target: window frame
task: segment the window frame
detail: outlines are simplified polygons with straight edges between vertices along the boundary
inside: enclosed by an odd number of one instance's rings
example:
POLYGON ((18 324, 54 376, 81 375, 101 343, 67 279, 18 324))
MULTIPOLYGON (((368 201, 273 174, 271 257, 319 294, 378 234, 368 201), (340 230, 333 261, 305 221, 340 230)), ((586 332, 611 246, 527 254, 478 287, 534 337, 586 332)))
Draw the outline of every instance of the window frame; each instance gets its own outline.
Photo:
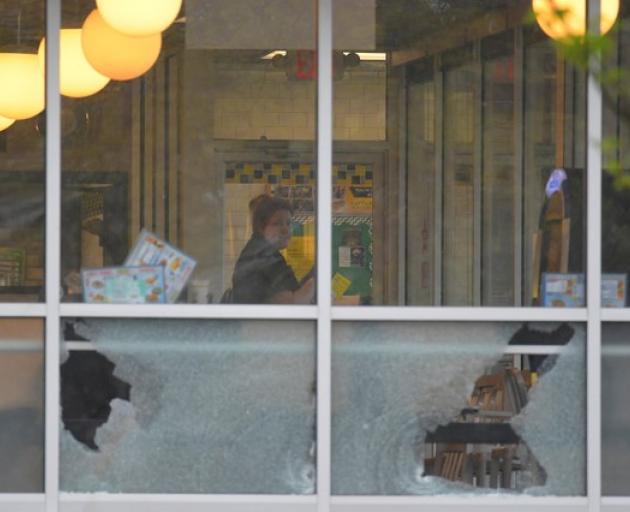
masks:
MULTIPOLYGON (((611 512, 630 509, 630 497, 601 497, 601 322, 630 322, 630 309, 602 309, 599 291, 601 282, 602 94, 593 76, 587 78, 587 166, 588 172, 587 233, 587 307, 574 309, 549 309, 525 307, 347 307, 333 306, 331 301, 332 195, 333 129, 332 0, 319 0, 317 9, 318 31, 317 171, 318 175, 317 225, 318 247, 317 306, 171 305, 165 306, 65 304, 60 302, 59 292, 61 257, 61 102, 59 91, 59 39, 47 37, 46 127, 46 302, 38 304, 12 303, 0 306, 0 317, 45 318, 45 411, 46 415, 45 492, 40 494, 0 494, 0 509, 46 512, 93 510, 207 510, 208 505, 219 511, 251 512, 260 510, 330 512, 433 510, 447 512, 458 510, 482 511, 506 509, 537 512, 568 511, 611 512), (109 494, 76 494, 59 492, 60 378, 60 321, 67 317, 210 319, 301 319, 317 321, 317 373, 318 385, 317 408, 317 494, 312 496, 109 494), (585 497, 445 497, 331 496, 331 339, 333 322, 340 320, 377 321, 460 322, 464 321, 495 322, 524 321, 585 322, 587 328, 587 493, 585 497)), ((61 27, 61 0, 46 0, 46 34, 58 33, 61 27)), ((589 26, 596 31, 600 0, 589 0, 589 26)), ((523 96, 518 87, 514 93, 523 96)))

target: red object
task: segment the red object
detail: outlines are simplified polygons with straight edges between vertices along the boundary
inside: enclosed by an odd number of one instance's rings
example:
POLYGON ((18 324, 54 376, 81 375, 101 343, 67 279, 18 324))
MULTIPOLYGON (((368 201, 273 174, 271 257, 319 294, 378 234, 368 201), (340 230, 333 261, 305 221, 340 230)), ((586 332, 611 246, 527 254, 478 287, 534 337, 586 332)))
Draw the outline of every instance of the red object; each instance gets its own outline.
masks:
POLYGON ((317 74, 317 58, 316 51, 312 50, 296 50, 295 71, 294 75, 297 80, 312 80, 316 78, 317 74))

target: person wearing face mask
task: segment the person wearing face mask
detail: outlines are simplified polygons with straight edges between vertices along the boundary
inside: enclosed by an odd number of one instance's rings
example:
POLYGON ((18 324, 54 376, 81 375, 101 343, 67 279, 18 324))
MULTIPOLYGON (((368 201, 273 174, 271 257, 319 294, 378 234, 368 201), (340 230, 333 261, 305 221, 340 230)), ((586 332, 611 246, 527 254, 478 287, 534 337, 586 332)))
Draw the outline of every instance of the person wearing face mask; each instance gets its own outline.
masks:
POLYGON ((293 271, 280 252, 287 247, 291 238, 291 219, 292 211, 289 201, 264 194, 253 199, 250 203, 250 209, 252 216, 253 234, 242 251, 236 263, 232 280, 231 302, 245 304, 309 304, 313 301, 315 289, 314 277, 309 277, 299 284, 293 271))

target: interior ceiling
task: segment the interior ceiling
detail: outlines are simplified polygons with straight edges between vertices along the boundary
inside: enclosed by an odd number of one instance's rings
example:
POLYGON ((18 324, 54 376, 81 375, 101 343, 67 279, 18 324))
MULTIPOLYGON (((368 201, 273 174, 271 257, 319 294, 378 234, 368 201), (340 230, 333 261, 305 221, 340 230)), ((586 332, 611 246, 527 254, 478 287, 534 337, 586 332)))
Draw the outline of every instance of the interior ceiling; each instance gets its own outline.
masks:
MULTIPOLYGON (((395 49, 408 46, 414 42, 431 34, 446 30, 452 24, 472 19, 490 11, 520 4, 528 0, 376 0, 376 35, 379 49, 395 49)), ((31 47, 35 50, 44 32, 45 20, 45 0, 0 0, 0 49, 6 49, 20 42, 22 47, 31 47)), ((63 24, 66 27, 79 27, 86 16, 95 6, 95 0, 62 0, 63 24)))
MULTIPOLYGON (((13 48, 16 44, 24 51, 30 48, 35 51, 45 31, 45 0, 0 0, 0 48, 13 48)), ((62 25, 69 28, 80 27, 87 14, 95 7, 95 0, 62 0, 62 25)))
POLYGON ((415 41, 445 31, 453 24, 471 20, 491 11, 495 10, 515 7, 526 2, 528 0, 377 0, 376 4, 377 32, 377 40, 381 49, 396 49, 409 46, 415 41))

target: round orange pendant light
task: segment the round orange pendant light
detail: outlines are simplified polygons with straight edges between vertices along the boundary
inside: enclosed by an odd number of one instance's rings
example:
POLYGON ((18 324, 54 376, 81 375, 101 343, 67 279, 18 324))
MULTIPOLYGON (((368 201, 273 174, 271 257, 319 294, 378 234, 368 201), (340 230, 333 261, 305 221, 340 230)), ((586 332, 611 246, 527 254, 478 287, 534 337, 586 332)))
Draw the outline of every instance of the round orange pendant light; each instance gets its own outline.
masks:
POLYGON ((15 120, 0 116, 0 132, 10 127, 15 121, 15 120))
POLYGON ((37 54, 9 53, 0 53, 0 116, 17 120, 25 119, 35 116, 44 110, 45 104, 45 95, 44 80, 39 65, 37 54))
POLYGON ((106 23, 116 30, 127 35, 144 36, 163 32, 175 20, 181 8, 182 0, 97 0, 96 3, 99 11, 106 23))
MULTIPOLYGON (((81 29, 61 29, 60 34, 60 86, 61 94, 70 97, 79 98, 89 96, 101 90, 109 83, 110 79, 96 71, 89 63, 84 54, 81 42, 81 29)), ((39 44, 38 55, 42 72, 45 67, 45 37, 39 44)))
POLYGON ((82 30, 82 44, 84 53, 88 61, 96 71, 114 80, 129 80, 140 76, 150 69, 157 60, 161 50, 161 33, 148 36, 129 36, 116 31, 103 20, 98 10, 93 10, 84 23, 82 30))
MULTIPOLYGON (((532 7, 538 23, 543 31, 553 39, 559 39, 584 35, 586 31, 586 0, 532 0, 532 7)), ((610 30, 616 21, 619 11, 619 0, 601 0, 600 30, 603 35, 610 30)))

